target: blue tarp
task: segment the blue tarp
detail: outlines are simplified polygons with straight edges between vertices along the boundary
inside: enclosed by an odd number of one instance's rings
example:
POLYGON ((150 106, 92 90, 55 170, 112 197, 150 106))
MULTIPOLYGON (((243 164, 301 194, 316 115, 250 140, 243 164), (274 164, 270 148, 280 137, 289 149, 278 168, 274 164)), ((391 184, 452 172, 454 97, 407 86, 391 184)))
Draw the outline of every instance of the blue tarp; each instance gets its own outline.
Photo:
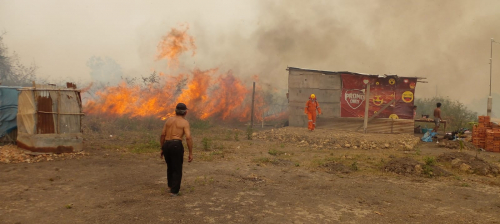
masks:
POLYGON ((422 138, 421 139, 422 141, 427 142, 432 142, 432 138, 436 135, 437 135, 437 132, 434 132, 433 130, 431 131, 426 132, 422 138))
POLYGON ((0 86, 0 138, 8 134, 16 128, 17 128, 17 122, 18 98, 19 92, 17 89, 21 87, 8 87, 0 86))

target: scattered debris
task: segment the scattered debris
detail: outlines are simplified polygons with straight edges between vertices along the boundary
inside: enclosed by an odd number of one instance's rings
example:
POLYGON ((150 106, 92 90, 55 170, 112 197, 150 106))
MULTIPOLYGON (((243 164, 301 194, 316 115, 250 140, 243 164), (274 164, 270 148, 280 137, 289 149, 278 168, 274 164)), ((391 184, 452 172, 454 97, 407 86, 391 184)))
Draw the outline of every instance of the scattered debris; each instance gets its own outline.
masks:
POLYGON ((402 175, 409 176, 425 176, 429 177, 438 176, 450 176, 451 174, 438 166, 432 165, 423 164, 411 158, 407 157, 403 157, 401 158, 397 158, 393 159, 386 164, 383 169, 386 172, 391 172, 402 175))
POLYGON ((251 174, 251 175, 242 178, 243 181, 250 181, 256 183, 264 182, 265 180, 261 178, 260 178, 256 175, 255 174, 251 174))
POLYGON ((291 166, 295 164, 293 162, 289 160, 279 159, 275 159, 271 161, 272 164, 276 166, 291 166))
POLYGON ((385 134, 364 134, 356 132, 344 131, 332 131, 325 129, 318 129, 313 132, 309 132, 307 128, 295 127, 286 127, 256 133, 253 139, 260 139, 270 141, 274 141, 292 143, 297 143, 297 145, 309 148, 340 149, 338 148, 372 150, 381 149, 404 150, 413 150, 420 141, 420 139, 412 135, 404 134, 395 134, 391 135, 385 134))
POLYGON ((0 147, 0 163, 34 163, 47 161, 62 160, 71 159, 85 156, 90 154, 83 152, 70 153, 54 154, 44 154, 34 155, 22 149, 20 149, 14 145, 8 145, 0 147))

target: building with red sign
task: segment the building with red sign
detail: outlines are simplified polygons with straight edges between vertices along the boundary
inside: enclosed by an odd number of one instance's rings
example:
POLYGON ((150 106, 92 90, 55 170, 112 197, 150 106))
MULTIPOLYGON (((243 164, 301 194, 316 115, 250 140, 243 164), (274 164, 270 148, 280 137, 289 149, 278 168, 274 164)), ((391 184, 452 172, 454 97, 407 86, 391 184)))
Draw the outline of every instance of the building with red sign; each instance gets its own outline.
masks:
POLYGON ((395 75, 373 75, 342 71, 336 72, 287 67, 289 73, 288 82, 289 126, 307 126, 307 117, 304 113, 305 104, 311 94, 315 94, 324 114, 317 123, 317 127, 326 127, 357 130, 363 123, 366 107, 368 104, 368 118, 374 118, 370 122, 368 131, 382 133, 413 133, 414 126, 413 117, 413 110, 416 85, 424 78, 414 77, 402 77, 395 75), (369 84, 371 93, 367 97, 367 88, 369 84))

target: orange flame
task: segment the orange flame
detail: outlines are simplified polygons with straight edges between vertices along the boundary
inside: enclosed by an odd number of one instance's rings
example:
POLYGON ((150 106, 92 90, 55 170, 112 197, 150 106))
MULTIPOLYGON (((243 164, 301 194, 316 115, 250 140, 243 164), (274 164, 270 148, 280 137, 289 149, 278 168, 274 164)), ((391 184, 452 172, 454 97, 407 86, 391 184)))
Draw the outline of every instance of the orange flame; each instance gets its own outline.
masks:
MULTIPOLYGON (((189 74, 180 74, 173 76, 169 76, 163 73, 158 74, 159 83, 154 82, 143 86, 123 82, 117 86, 108 87, 96 93, 99 99, 86 102, 86 113, 138 117, 154 116, 163 119, 174 115, 174 108, 177 103, 184 103, 189 107, 188 114, 202 120, 209 119, 243 121, 250 121, 252 89, 251 81, 255 81, 258 77, 254 75, 253 80, 241 80, 230 71, 226 73, 220 73, 218 68, 206 70, 193 69, 189 74)), ((193 37, 189 36, 186 28, 183 32, 173 28, 163 39, 158 46, 158 59, 168 59, 170 63, 178 63, 179 54, 192 50, 194 55, 196 48, 193 37)), ((254 116, 256 120, 262 120, 262 114, 268 110, 261 94, 262 90, 258 85, 256 91, 254 116)))
POLYGON ((192 51, 192 55, 194 56, 196 52, 196 46, 194 42, 194 38, 186 33, 190 27, 186 26, 185 30, 180 30, 173 28, 171 30, 166 36, 163 36, 162 40, 158 45, 157 49, 158 51, 157 60, 166 59, 168 60, 168 65, 170 66, 174 65, 178 65, 179 61, 178 59, 181 54, 185 52, 192 51))

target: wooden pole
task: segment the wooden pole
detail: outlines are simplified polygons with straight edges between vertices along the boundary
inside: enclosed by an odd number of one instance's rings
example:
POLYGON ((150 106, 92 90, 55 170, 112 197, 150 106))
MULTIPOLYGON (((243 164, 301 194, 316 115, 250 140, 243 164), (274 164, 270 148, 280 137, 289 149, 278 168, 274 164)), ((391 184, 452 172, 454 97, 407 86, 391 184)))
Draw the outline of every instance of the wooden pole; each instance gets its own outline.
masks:
POLYGON ((370 94, 370 83, 368 83, 367 86, 365 96, 365 107, 364 124, 364 133, 367 133, 368 119, 369 106, 370 94))
MULTIPOLYGON (((373 116, 369 118, 367 122, 368 122, 368 123, 374 119, 379 115, 380 115, 383 110, 384 112, 384 110, 395 102, 395 99, 393 99, 379 110, 378 113, 374 114, 373 116)), ((355 131, 357 131, 361 128, 364 127, 364 124, 360 125, 355 131)))
POLYGON ((264 127, 264 112, 262 112, 262 130, 264 127))
POLYGON ((60 100, 61 96, 60 91, 57 91, 57 120, 56 124, 57 122, 56 134, 60 134, 60 104, 61 106, 60 100))
POLYGON ((254 112, 254 105, 255 89, 255 82, 253 82, 253 87, 252 98, 251 113, 251 128, 253 128, 253 124, 254 112))

